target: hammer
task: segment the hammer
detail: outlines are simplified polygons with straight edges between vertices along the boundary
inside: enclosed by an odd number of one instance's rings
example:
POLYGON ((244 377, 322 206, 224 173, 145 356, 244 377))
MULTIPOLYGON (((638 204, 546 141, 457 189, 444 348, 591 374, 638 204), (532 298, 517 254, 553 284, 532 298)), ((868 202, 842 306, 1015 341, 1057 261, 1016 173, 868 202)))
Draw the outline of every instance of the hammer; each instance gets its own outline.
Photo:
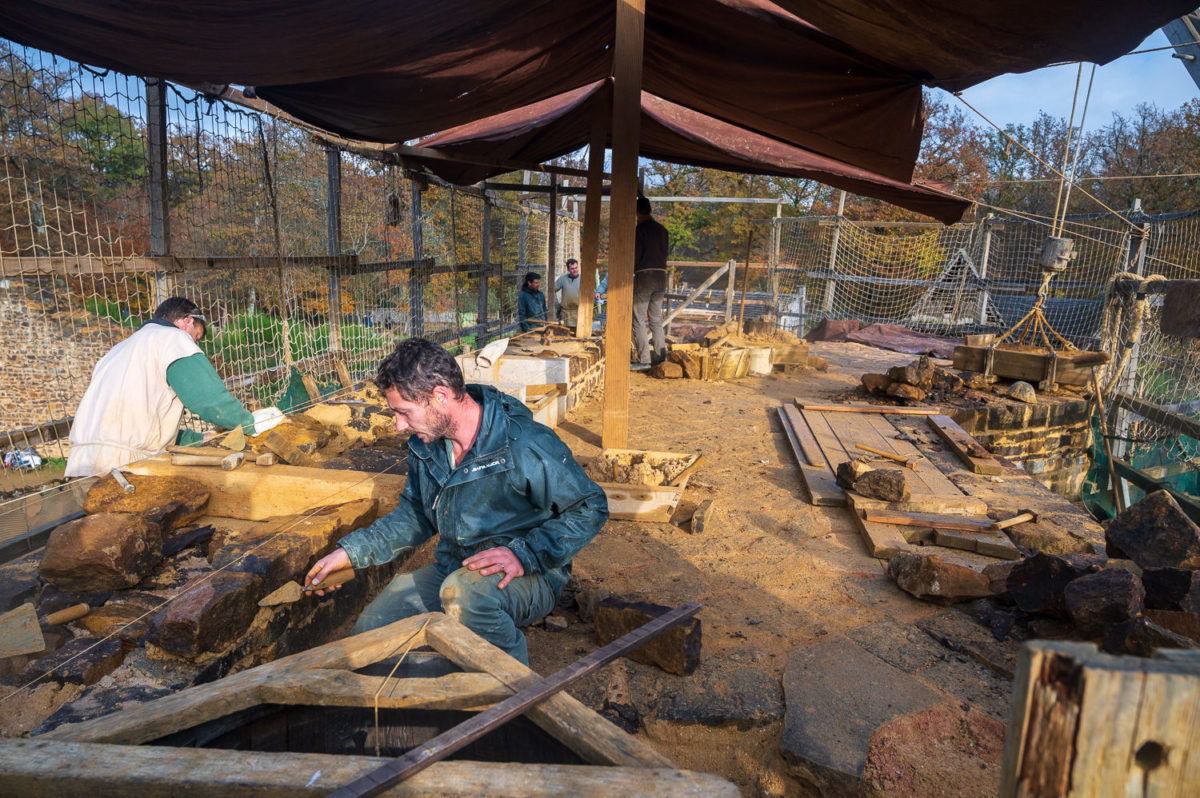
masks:
POLYGON ((1006 519, 996 521, 990 528, 994 530, 999 531, 1018 524, 1027 523, 1036 523, 1038 520, 1038 515, 1034 510, 1024 509, 1018 512, 1018 514, 1006 519))
POLYGON ((860 450, 866 451, 904 465, 908 468, 915 470, 917 466, 917 458, 911 458, 889 452, 875 448, 859 443, 855 447, 860 450))

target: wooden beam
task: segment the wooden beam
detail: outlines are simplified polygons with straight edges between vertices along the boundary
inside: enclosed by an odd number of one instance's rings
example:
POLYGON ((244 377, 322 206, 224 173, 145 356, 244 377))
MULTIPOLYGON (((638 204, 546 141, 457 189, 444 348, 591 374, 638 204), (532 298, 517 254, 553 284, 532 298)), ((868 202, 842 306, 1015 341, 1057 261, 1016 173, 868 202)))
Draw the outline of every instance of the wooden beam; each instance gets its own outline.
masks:
MULTIPOLYGON (((69 277, 98 274, 143 273, 161 272, 176 273, 214 269, 244 269, 279 268, 281 258, 244 256, 104 256, 90 255, 68 256, 18 256, 0 256, 0 275, 7 278, 31 275, 51 274, 69 277)), ((317 267, 344 270, 354 269, 358 260, 356 255, 333 256, 283 256, 282 261, 285 266, 317 267)))
POLYGON ((488 673, 451 673, 435 678, 390 678, 382 676, 367 676, 343 670, 315 668, 300 672, 279 674, 258 690, 263 702, 323 706, 396 708, 433 710, 481 711, 510 697, 515 692, 488 673))
POLYGON ((802 410, 808 411, 861 413, 891 415, 919 415, 926 416, 940 414, 941 410, 934 408, 927 408, 888 406, 834 405, 807 404, 796 398, 795 403, 802 410))
MULTIPOLYGON (((593 316, 595 288, 598 284, 598 254, 600 223, 603 210, 601 201, 604 157, 611 103, 602 100, 596 104, 593 115, 589 143, 589 157, 587 175, 587 188, 581 246, 580 306, 577 318, 576 337, 590 337, 593 329, 593 316)), ((609 90, 607 85, 601 97, 606 98, 609 90)))
POLYGON ((636 225, 637 168, 640 144, 640 129, 645 0, 616 0, 617 4, 614 56, 614 75, 612 129, 612 190, 610 210, 608 309, 605 356, 606 360, 602 442, 604 448, 627 448, 629 412, 629 358, 632 329, 633 272, 635 249, 634 233, 636 225))
MULTIPOLYGON (((133 746, 90 743, 57 742, 40 738, 0 740, 0 794, 65 798, 99 798, 136 795, 140 798, 226 798, 251 795, 257 798, 317 798, 378 768, 387 758, 349 755, 266 752, 159 746, 133 746)), ((625 798, 632 795, 669 795, 675 798, 739 798, 737 787, 713 774, 678 770, 671 766, 661 769, 460 761, 439 762, 387 794, 393 796, 435 795, 447 798, 477 798, 481 793, 496 798, 555 798, 566 795, 593 798, 625 798)))
POLYGON ((558 303, 555 293, 555 285, 557 276, 558 221, 557 176, 552 176, 548 220, 548 237, 546 278, 547 320, 551 322, 558 322, 558 317, 557 313, 558 303))
POLYGON ((998 475, 1003 473, 1003 467, 996 458, 949 416, 937 414, 928 416, 928 424, 972 472, 987 475, 998 475))
POLYGON ((804 483, 809 493, 812 504, 818 506, 846 506, 846 497, 844 492, 837 484, 833 469, 826 460, 809 427, 796 408, 785 404, 779 408, 781 423, 796 457, 804 483))

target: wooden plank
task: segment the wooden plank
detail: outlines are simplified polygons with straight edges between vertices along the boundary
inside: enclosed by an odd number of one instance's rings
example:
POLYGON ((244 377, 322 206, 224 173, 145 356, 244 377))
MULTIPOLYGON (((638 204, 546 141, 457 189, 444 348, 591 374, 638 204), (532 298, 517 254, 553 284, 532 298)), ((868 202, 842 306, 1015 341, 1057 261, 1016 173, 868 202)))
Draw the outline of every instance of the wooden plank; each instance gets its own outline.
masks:
MULTIPOLYGON (((125 256, 78 255, 74 256, 12 256, 0 257, 0 275, 7 277, 44 274, 52 274, 69 277, 99 274, 144 273, 162 272, 169 273, 219 269, 236 270, 268 268, 279 268, 280 258, 272 256, 263 257, 245 256, 125 256)), ((357 255, 340 255, 336 256, 283 256, 282 261, 285 266, 345 269, 353 269, 358 263, 357 255)))
POLYGON ((870 521, 900 525, 922 527, 931 529, 936 528, 970 531, 974 531, 991 529, 994 522, 989 518, 985 518, 977 520, 964 517, 957 517, 923 513, 908 513, 866 510, 866 519, 870 521))
POLYGON ((512 689, 488 673, 452 673, 434 678, 389 678, 382 676, 367 676, 343 670, 314 668, 302 672, 278 674, 258 689, 262 702, 321 706, 403 708, 408 709, 481 711, 513 695, 512 689))
MULTIPOLYGON (((567 694, 557 693, 527 710, 525 716, 588 761, 598 764, 652 768, 674 767, 671 761, 637 737, 627 734, 567 694)), ((504 652, 490 645, 459 623, 447 623, 439 619, 431 623, 425 633, 428 643, 463 669, 489 672, 516 692, 539 681, 539 676, 527 667, 504 652)))
POLYGON ((1003 473, 1003 466, 984 447, 948 416, 939 414, 927 417, 929 425, 945 442, 949 447, 972 472, 988 475, 998 475, 1003 473))
POLYGON ((319 505, 337 504, 371 497, 380 503, 381 514, 394 508, 405 483, 404 476, 295 466, 280 464, 268 468, 242 468, 231 471, 195 468, 183 470, 169 463, 170 454, 127 465, 122 470, 133 474, 157 476, 186 476, 204 483, 212 489, 205 511, 210 515, 260 521, 270 517, 303 512, 319 505))
MULTIPOLYGON (((1047 356, 1045 352, 1021 351, 1001 346, 994 350, 992 374, 1014 380, 1022 380, 1036 384, 1047 376, 1047 356)), ((1108 359, 1096 359, 1105 353, 1087 352, 1064 352, 1059 352, 1055 379, 1059 384, 1085 386, 1091 381, 1092 366, 1104 364, 1108 359)), ((962 345, 954 347, 953 366, 958 370, 981 372, 985 369, 987 347, 974 347, 962 345)))
POLYGON ((824 458, 806 423, 795 408, 789 405, 784 405, 779 408, 780 420, 797 461, 803 481, 808 491, 812 505, 820 506, 845 506, 846 502, 845 494, 837 484, 835 475, 824 458))
MULTIPOLYGON (((294 798, 298 796, 321 796, 368 773, 388 760, 382 758, 352 755, 279 753, 162 746, 131 746, 53 741, 41 738, 0 740, 0 794, 65 798, 115 798, 122 795, 143 798, 229 798, 234 795, 261 798, 294 798)), ((443 796, 447 798, 478 798, 482 793, 497 798, 556 798, 560 796, 586 796, 590 798, 625 798, 632 795, 669 795, 681 798, 739 798, 738 788, 716 775, 664 768, 521 764, 497 762, 450 761, 437 763, 386 794, 390 796, 443 796)))
POLYGON ((1001 559, 1014 560, 1021 559, 1023 554, 1002 531, 992 530, 968 530, 940 527, 933 527, 933 542, 940 546, 978 552, 980 554, 1001 559))
POLYGON ((318 403, 323 399, 315 379, 310 373, 301 373, 302 384, 311 403, 318 403))
POLYGON ((808 426, 820 447, 823 457, 835 473, 837 465, 853 459, 838 439, 827 419, 822 413, 801 409, 800 414, 808 426))
POLYGON ((45 649, 45 643, 34 605, 30 603, 24 603, 19 606, 0 615, 0 659, 11 656, 39 652, 45 649))
POLYGON ((868 521, 858 507, 858 502, 862 497, 847 491, 846 495, 851 509, 851 514, 867 548, 868 553, 875 558, 888 560, 897 553, 911 551, 918 548, 907 540, 899 527, 893 525, 868 521))
POLYGON ((927 458, 913 442, 899 437, 900 433, 888 420, 881 416, 866 416, 866 420, 879 431, 885 449, 889 449, 896 454, 908 458, 917 458, 915 471, 933 494, 945 496, 955 496, 962 495, 962 490, 949 479, 934 462, 927 458))
POLYGON ((989 506, 979 498, 960 494, 956 496, 927 494, 915 494, 906 502, 887 502, 854 494, 855 501, 860 510, 874 514, 883 513, 926 513, 962 516, 981 516, 986 515, 989 506))
POLYGON ((354 382, 344 361, 338 358, 335 362, 335 368, 338 379, 342 387, 348 389, 353 388, 354 382))
POLYGON ((612 184, 609 226, 610 233, 608 303, 605 352, 609 363, 605 373, 602 443, 605 448, 625 448, 628 444, 629 389, 629 370, 626 364, 631 344, 634 250, 635 246, 637 175, 640 135, 645 0, 618 0, 616 12, 616 26, 613 53, 613 74, 611 139, 612 147, 612 184))
POLYGON ((952 482, 910 442, 897 439, 898 431, 886 419, 879 415, 829 414, 827 420, 847 451, 855 451, 857 443, 868 443, 882 449, 915 461, 915 467, 907 476, 913 494, 907 503, 913 507, 935 505, 944 499, 954 501, 963 496, 962 491, 952 482))
POLYGON ((941 413, 941 410, 934 408, 849 405, 826 405, 806 403, 799 399, 795 399, 796 404, 801 410, 823 412, 885 414, 883 415, 931 415, 941 413))

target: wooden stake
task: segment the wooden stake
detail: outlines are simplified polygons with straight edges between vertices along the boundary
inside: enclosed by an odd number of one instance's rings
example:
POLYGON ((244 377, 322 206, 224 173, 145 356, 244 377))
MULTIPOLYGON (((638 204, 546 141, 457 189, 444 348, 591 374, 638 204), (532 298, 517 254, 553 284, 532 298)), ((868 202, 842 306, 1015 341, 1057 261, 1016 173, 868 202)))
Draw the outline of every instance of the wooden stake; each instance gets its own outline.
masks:
POLYGON ((1102 391, 1095 368, 1092 368, 1092 378, 1099 415, 1103 449, 1107 459, 1114 499, 1114 506, 1119 514, 1125 509, 1120 488, 1120 479, 1117 473, 1112 453, 1105 408, 1102 391))

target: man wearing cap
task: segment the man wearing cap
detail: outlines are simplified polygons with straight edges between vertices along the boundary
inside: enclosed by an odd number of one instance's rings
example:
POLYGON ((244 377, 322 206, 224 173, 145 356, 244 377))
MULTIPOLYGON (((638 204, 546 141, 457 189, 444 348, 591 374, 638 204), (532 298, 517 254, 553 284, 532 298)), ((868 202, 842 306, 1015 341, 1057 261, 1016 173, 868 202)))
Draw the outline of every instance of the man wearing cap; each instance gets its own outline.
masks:
POLYGON ((634 288, 632 308, 633 340, 638 360, 630 367, 643 370, 665 358, 665 334, 663 322, 663 304, 667 283, 666 267, 669 248, 669 237, 667 229, 653 218, 651 203, 645 196, 638 196, 636 208, 637 224, 635 234, 634 288), (653 346, 651 351, 646 329, 648 320, 653 346))
POLYGON ((580 298, 580 266, 578 260, 570 257, 566 262, 566 273, 556 278, 554 287, 558 305, 558 319, 568 327, 575 328, 576 324, 580 298))
POLYGON ((180 297, 171 297, 158 306, 153 317, 130 336, 116 345, 95 366, 92 378, 76 413, 69 437, 71 445, 64 476, 73 477, 98 474, 159 453, 168 445, 175 443, 185 408, 209 423, 228 429, 240 425, 249 436, 265 430, 255 430, 255 417, 231 395, 197 344, 207 331, 207 321, 193 301, 180 297))

